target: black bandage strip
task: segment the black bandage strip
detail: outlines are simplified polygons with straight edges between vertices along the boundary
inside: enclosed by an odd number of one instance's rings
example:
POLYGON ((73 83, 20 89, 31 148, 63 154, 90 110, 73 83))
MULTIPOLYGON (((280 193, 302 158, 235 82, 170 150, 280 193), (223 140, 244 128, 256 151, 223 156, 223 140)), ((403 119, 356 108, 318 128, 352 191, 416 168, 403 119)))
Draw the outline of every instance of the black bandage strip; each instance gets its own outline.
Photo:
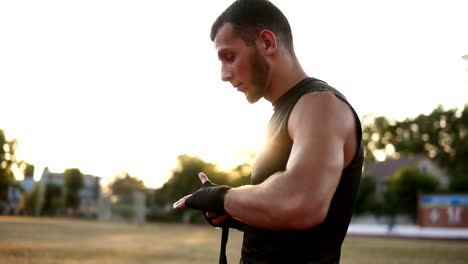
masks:
POLYGON ((229 227, 223 227, 222 229, 221 242, 220 251, 219 264, 227 264, 226 249, 229 233, 229 227))

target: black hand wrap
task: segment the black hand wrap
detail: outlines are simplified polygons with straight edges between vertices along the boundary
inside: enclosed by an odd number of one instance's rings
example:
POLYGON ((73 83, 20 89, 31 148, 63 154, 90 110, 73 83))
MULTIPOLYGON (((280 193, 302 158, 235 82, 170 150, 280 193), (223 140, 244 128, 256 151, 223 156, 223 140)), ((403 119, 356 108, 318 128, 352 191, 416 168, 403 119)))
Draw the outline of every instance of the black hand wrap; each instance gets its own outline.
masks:
POLYGON ((208 212, 212 212, 220 215, 227 214, 224 208, 224 198, 226 193, 231 187, 224 185, 216 185, 209 181, 206 181, 201 188, 200 188, 189 197, 185 202, 185 207, 208 212))

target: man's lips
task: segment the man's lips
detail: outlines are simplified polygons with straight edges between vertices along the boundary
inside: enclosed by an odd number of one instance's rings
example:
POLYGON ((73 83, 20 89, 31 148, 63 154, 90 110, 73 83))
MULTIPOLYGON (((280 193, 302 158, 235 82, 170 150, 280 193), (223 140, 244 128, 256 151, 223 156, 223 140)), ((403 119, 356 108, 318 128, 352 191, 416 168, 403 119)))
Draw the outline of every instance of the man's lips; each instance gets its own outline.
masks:
POLYGON ((239 84, 233 85, 238 91, 242 92, 246 91, 240 87, 244 84, 240 83, 239 84))

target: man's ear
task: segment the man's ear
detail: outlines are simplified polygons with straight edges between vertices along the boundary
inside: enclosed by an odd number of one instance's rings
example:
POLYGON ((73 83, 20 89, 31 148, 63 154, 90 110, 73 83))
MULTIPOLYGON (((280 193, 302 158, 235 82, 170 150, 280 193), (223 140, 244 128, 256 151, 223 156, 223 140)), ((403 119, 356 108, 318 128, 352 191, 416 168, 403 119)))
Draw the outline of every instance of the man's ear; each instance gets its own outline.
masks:
POLYGON ((257 44, 259 49, 263 54, 267 56, 276 53, 278 46, 276 35, 271 31, 266 29, 262 30, 262 32, 261 30, 257 39, 257 44))

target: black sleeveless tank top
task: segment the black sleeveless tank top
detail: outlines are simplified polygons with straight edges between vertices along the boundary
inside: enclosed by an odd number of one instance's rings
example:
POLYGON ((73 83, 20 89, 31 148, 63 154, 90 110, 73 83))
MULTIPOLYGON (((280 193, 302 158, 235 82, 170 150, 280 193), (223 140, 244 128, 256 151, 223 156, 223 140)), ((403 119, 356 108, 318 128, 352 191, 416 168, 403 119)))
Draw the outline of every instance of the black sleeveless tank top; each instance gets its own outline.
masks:
MULTIPOLYGON (((300 97, 309 92, 331 92, 350 106, 354 114, 356 125, 359 146, 351 163, 342 172, 341 178, 331 202, 328 213, 324 221, 319 225, 306 230, 288 230, 284 231, 270 230, 249 226, 245 227, 242 249, 241 263, 252 263, 256 264, 269 263, 339 263, 342 243, 344 239, 351 219, 353 206, 358 189, 362 172, 363 158, 363 153, 361 124, 358 116, 352 107, 341 93, 324 82, 314 78, 306 78, 285 93, 273 104, 274 112, 266 131, 266 140, 264 146, 257 155, 252 170, 251 183, 255 185, 264 181, 270 176, 277 172, 285 170, 287 161, 289 157, 293 143, 289 136, 287 127, 290 113, 300 97)), ((320 129, 320 124, 317 124, 317 129, 320 129)))

